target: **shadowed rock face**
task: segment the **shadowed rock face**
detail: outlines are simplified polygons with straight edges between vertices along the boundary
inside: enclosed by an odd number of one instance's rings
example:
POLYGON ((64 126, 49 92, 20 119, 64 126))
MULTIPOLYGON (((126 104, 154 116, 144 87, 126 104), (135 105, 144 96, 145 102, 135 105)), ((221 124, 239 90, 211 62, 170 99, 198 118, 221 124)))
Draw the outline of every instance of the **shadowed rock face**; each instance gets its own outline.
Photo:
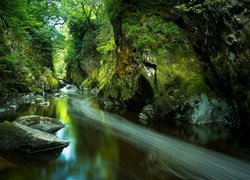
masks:
POLYGON ((64 124, 60 122, 60 121, 53 118, 46 117, 35 115, 31 115, 27 116, 22 116, 16 119, 15 122, 17 122, 23 125, 29 126, 29 127, 43 131, 48 132, 50 133, 55 132, 59 130, 64 127, 64 124))
MULTIPOLYGON (((242 120, 249 115, 250 100, 249 96, 250 90, 250 80, 249 76, 250 70, 250 46, 249 42, 250 38, 250 16, 249 12, 250 4, 250 0, 230 0, 223 4, 216 6, 209 6, 199 15, 192 12, 187 13, 178 20, 177 24, 183 29, 197 54, 200 58, 199 59, 203 62, 205 70, 207 71, 207 81, 213 89, 215 89, 218 94, 225 97, 236 104, 235 108, 242 120)), ((248 121, 241 124, 245 127, 247 123, 250 127, 250 122, 248 121)))
POLYGON ((13 123, 5 121, 6 122, 1 123, 0 126, 0 150, 12 151, 16 151, 30 153, 35 153, 54 149, 59 148, 67 147, 69 144, 69 142, 60 139, 55 136, 50 134, 21 124, 17 122, 13 122, 13 123))

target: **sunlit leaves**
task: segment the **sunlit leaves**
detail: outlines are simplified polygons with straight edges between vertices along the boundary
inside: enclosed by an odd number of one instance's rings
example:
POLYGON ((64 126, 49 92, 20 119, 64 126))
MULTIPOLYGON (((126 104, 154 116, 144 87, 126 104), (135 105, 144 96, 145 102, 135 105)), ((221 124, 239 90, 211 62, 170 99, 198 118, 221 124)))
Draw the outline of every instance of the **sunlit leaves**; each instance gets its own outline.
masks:
POLYGON ((98 44, 97 50, 101 53, 103 54, 108 53, 114 50, 115 49, 115 45, 113 29, 111 23, 106 19, 101 27, 99 31, 99 33, 96 40, 97 40, 97 46, 98 44))

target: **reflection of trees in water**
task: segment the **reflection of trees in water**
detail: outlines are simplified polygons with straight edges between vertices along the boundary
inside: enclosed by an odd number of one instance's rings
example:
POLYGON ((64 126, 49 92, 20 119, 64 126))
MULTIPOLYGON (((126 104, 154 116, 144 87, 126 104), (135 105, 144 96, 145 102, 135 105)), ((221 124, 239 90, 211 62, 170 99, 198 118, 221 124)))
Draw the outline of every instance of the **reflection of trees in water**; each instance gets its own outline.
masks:
MULTIPOLYGON (((60 168, 61 173, 68 177, 77 178, 81 179, 84 177, 87 179, 116 179, 116 172, 113 166, 116 166, 119 156, 119 152, 117 140, 108 133, 101 133, 84 125, 76 119, 72 119, 72 123, 69 131, 67 131, 69 137, 74 141, 70 144, 69 148, 71 148, 69 157, 71 158, 67 159, 66 166, 60 168)), ((62 157, 64 154, 62 152, 62 157)))
POLYGON ((18 108, 16 114, 19 115, 38 115, 50 117, 55 117, 55 107, 57 103, 57 100, 52 98, 50 99, 49 100, 49 106, 36 104, 21 104, 18 108))
MULTIPOLYGON (((102 133, 87 126, 80 120, 82 119, 72 117, 68 109, 68 101, 63 99, 63 100, 58 101, 56 113, 58 118, 63 119, 64 123, 70 123, 69 127, 62 129, 63 133, 59 132, 58 133, 65 138, 71 141, 69 147, 64 150, 60 158, 62 161, 66 161, 67 167, 60 167, 61 174, 63 174, 68 177, 77 178, 84 179, 82 178, 91 179, 116 179, 116 172, 113 167, 116 166, 119 160, 119 154, 118 143, 116 138, 110 135, 109 130, 110 132, 110 127, 103 127, 105 128, 102 133)), ((96 103, 91 103, 94 104, 96 107, 96 103)))
POLYGON ((55 106, 55 114, 56 118, 61 120, 64 124, 69 124, 71 119, 68 113, 68 99, 64 98, 66 99, 58 99, 55 106))

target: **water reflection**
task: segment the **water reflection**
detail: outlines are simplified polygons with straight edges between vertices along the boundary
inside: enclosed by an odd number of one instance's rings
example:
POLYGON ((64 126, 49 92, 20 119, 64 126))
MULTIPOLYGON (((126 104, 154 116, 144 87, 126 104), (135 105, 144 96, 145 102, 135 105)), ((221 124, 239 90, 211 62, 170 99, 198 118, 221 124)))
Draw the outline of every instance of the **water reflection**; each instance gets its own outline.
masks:
MULTIPOLYGON (((116 179, 116 172, 112 166, 113 164, 117 164, 119 157, 119 151, 118 142, 116 138, 109 133, 111 130, 107 125, 106 128, 102 134, 95 130, 90 130, 89 127, 83 125, 82 122, 77 119, 72 118, 68 113, 68 101, 64 99, 59 100, 56 106, 56 114, 63 122, 68 124, 65 128, 56 133, 57 136, 63 139, 68 138, 70 145, 64 149, 59 159, 60 161, 65 162, 72 165, 77 163, 77 166, 66 168, 59 173, 74 179, 83 177, 89 179, 116 179), (77 158, 77 156, 81 151, 81 156, 77 158)), ((95 107, 98 107, 95 101, 92 101, 92 104, 95 104, 95 107)))
POLYGON ((48 152, 43 152, 35 154, 36 155, 23 153, 12 152, 0 151, 0 155, 1 159, 13 164, 15 164, 15 166, 30 166, 37 165, 46 164, 51 161, 57 158, 58 158, 62 151, 62 149, 55 149, 48 152))
MULTIPOLYGON (((116 115, 99 110, 99 105, 94 97, 82 97, 74 95, 73 96, 56 99, 54 98, 46 99, 50 102, 50 106, 41 106, 37 104, 24 105, 19 108, 14 116, 25 114, 34 114, 55 117, 65 123, 66 127, 57 132, 56 135, 60 138, 70 141, 70 145, 57 155, 46 154, 54 158, 41 157, 42 162, 36 159, 32 156, 28 162, 26 157, 13 160, 12 155, 0 157, 0 179, 47 179, 92 179, 100 180, 105 179, 109 180, 116 179, 141 179, 145 180, 160 179, 188 179, 201 178, 214 179, 218 178, 225 179, 232 179, 240 177, 242 179, 250 179, 248 174, 249 164, 230 157, 185 143, 167 136, 162 135, 154 132, 130 122, 116 115)), ((179 137, 193 143, 207 146, 207 144, 220 140, 226 141, 228 138, 226 132, 220 132, 213 134, 208 128, 186 127, 181 126, 173 128, 160 125, 156 125, 151 128, 161 132, 167 133, 171 131, 172 135, 179 137)), ((126 112, 122 115, 126 116, 126 112)), ((136 116, 132 117, 127 117, 130 119, 136 116)))
POLYGON ((68 99, 64 98, 65 99, 58 99, 55 105, 56 107, 55 106, 56 116, 54 116, 58 119, 59 119, 65 124, 70 124, 70 117, 68 113, 68 99))
POLYGON ((79 117, 85 116, 82 120, 97 129, 101 129, 107 125, 113 129, 113 133, 117 136, 136 146, 140 146, 142 150, 149 152, 153 147, 162 161, 164 171, 174 174, 180 178, 189 178, 194 179, 198 178, 219 179, 250 179, 250 175, 248 172, 250 168, 250 164, 219 153, 218 153, 192 145, 170 137, 162 135, 139 126, 128 121, 127 120, 109 113, 105 113, 105 121, 99 120, 102 119, 97 110, 89 106, 87 101, 80 101, 74 99, 71 105, 73 112, 79 117), (81 108, 75 108, 77 107, 83 107, 81 108))

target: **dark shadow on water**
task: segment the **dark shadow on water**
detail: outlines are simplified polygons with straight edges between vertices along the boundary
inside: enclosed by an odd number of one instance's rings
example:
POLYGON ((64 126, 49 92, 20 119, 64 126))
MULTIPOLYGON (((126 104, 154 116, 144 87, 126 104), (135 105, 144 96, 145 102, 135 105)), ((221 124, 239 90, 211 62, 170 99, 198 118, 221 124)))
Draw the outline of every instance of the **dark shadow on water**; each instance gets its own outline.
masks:
POLYGON ((32 154, 23 153, 15 152, 0 151, 0 156, 5 160, 17 166, 29 166, 40 165, 44 165, 54 160, 59 157, 63 149, 64 148, 58 148, 60 149, 56 149, 44 152, 32 154))
MULTIPOLYGON (((37 104, 28 104, 21 106, 17 109, 16 113, 5 117, 13 120, 13 117, 25 114, 37 114, 56 118, 62 121, 66 126, 55 134, 60 138, 70 142, 69 146, 62 150, 54 153, 46 152, 38 156, 18 154, 16 153, 0 153, 0 179, 44 179, 48 180, 52 179, 115 180, 127 180, 140 179, 145 180, 186 179, 180 174, 188 174, 185 170, 180 167, 182 159, 177 164, 178 158, 190 148, 190 157, 186 156, 188 159, 187 164, 190 162, 197 162, 190 165, 195 169, 200 168, 195 166, 206 154, 204 150, 196 152, 204 152, 200 157, 193 153, 197 148, 187 144, 182 145, 183 149, 169 146, 167 141, 172 142, 173 137, 189 143, 201 146, 248 160, 248 157, 241 155, 245 154, 249 155, 248 149, 249 145, 242 149, 237 140, 233 139, 228 132, 218 130, 208 127, 201 127, 189 126, 161 123, 157 123, 146 128, 138 127, 138 114, 128 111, 120 111, 119 114, 126 118, 122 120, 120 116, 112 114, 99 110, 99 105, 96 99, 87 95, 84 97, 79 96, 71 98, 49 98, 50 106, 41 106, 37 104), (175 158, 166 155, 172 151, 174 155, 177 151, 181 152, 175 158), (79 104, 71 100, 76 99, 80 101, 79 104), (126 123, 116 124, 123 120, 126 123), (91 115, 92 108, 96 109, 91 115), (87 116, 93 117, 92 121, 87 116), (165 136, 159 135, 159 133, 165 136)), ((215 152, 214 155, 219 155, 215 152)))

